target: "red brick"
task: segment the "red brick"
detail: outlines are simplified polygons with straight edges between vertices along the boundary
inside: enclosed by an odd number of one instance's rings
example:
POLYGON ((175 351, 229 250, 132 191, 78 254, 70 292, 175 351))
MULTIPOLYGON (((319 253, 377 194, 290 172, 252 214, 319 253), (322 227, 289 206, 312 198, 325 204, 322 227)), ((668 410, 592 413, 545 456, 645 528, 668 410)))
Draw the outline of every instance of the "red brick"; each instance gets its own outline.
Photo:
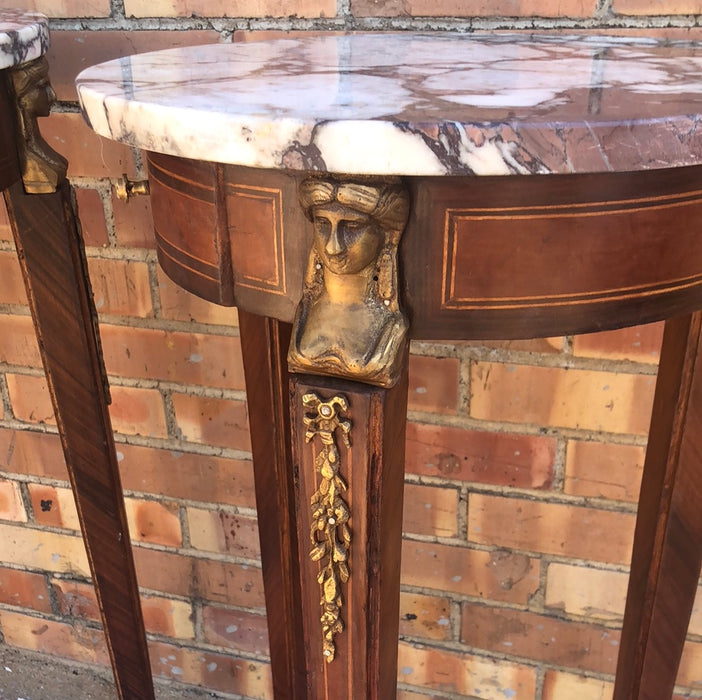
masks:
POLYGON ((182 543, 182 536, 178 514, 178 508, 176 504, 151 501, 146 501, 128 498, 125 503, 130 533, 132 540, 148 542, 173 547, 179 547, 182 543))
POLYGON ((547 489, 552 484, 556 445, 555 439, 539 436, 524 436, 464 429, 455 427, 411 423, 407 424, 406 451, 406 470, 416 474, 466 481, 518 487, 547 489))
POLYGON ((689 15, 702 13, 702 2, 699 0, 665 0, 665 3, 658 0, 613 0, 612 11, 617 14, 632 15, 674 15, 678 14, 689 15))
POLYGON ((33 609, 42 612, 51 612, 50 600, 45 575, 4 567, 0 567, 0 603, 4 604, 33 609))
POLYGON ((452 639, 451 616, 451 603, 449 598, 403 592, 400 597, 400 635, 418 638, 447 641, 452 639))
POLYGON ((108 325, 102 324, 101 331, 106 367, 109 374, 126 377, 156 379, 221 388, 244 389, 243 368, 239 338, 231 337, 108 325))
POLYGON ((438 17, 442 16, 459 17, 520 17, 524 16, 586 18, 592 16, 596 9, 596 0, 562 0, 558 2, 545 2, 541 0, 473 0, 467 2, 460 0, 352 0, 351 5, 352 15, 359 17, 438 17))
POLYGON ((180 639, 193 639, 195 635, 193 620, 194 614, 191 605, 185 601, 175 600, 159 596, 143 595, 141 599, 141 604, 145 626, 147 632, 180 639))
POLYGON ((598 371, 480 362, 475 364, 471 375, 471 416, 481 419, 533 424, 537 425, 644 435, 648 433, 655 381, 655 377, 621 373, 617 374, 598 371))
POLYGON ((689 624, 688 634, 693 634, 702 637, 702 584, 697 590, 696 598, 694 604, 689 624))
MULTIPOLYGON (((51 46, 47 55, 50 67, 51 82, 59 100, 66 101, 76 101, 75 78, 79 72, 98 63, 121 57, 154 50, 209 43, 217 43, 219 36, 218 32, 192 30, 184 31, 63 31, 51 30, 51 46)), ((75 16, 86 16, 82 13, 75 16)))
POLYGON ((81 115, 72 113, 54 113, 50 117, 39 119, 41 133, 52 147, 69 160, 68 177, 108 177, 126 172, 133 178, 135 174, 135 168, 131 150, 127 146, 99 136, 87 126, 81 115))
MULTIPOLYGON (((194 635, 192 606, 186 602, 153 595, 142 595, 141 606, 147 632, 182 639, 192 639, 194 635)), ((94 588, 91 584, 62 579, 53 579, 51 585, 62 615, 99 621, 100 613, 94 588)))
POLYGON ((500 551, 489 552, 426 542, 403 541, 401 578, 403 585, 423 587, 494 600, 524 605, 539 587, 539 562, 524 555, 500 551))
POLYGON ((154 226, 150 198, 146 196, 141 196, 124 202, 113 196, 113 208, 115 232, 117 240, 119 246, 151 249, 155 248, 154 226))
POLYGON ((6 378, 10 400, 15 418, 26 422, 44 425, 56 425, 51 399, 46 381, 43 376, 12 374, 7 373, 6 378))
POLYGON ((645 448, 637 446, 609 444, 596 442, 569 441, 567 446, 564 491, 569 494, 588 497, 603 498, 633 502, 638 500, 645 454, 645 448))
MULTIPOLYGON (((110 407, 110 414, 114 431, 125 434, 139 434, 154 437, 167 437, 167 428, 162 396, 157 390, 130 387, 112 386, 111 391, 112 403, 110 407)), ((51 425, 56 424, 50 397, 45 378, 40 376, 7 374, 8 389, 15 417, 26 422, 51 425)))
POLYGON ((412 410, 433 412, 443 414, 454 414, 458 411, 460 362, 455 358, 446 358, 411 355, 409 363, 409 379, 408 408, 412 410))
POLYGON ((290 16, 314 18, 319 17, 334 17, 336 13, 336 2, 332 0, 239 0, 234 6, 226 0, 125 0, 125 12, 127 16, 144 17, 189 17, 193 16, 228 17, 286 17, 290 16))
POLYGON ((12 365, 36 367, 41 367, 41 359, 31 317, 27 316, 3 316, 2 323, 3 332, 0 336, 0 361, 12 365))
POLYGON ((70 658, 81 662, 105 665, 109 665, 109 658, 101 629, 82 625, 72 625, 45 618, 34 617, 0 609, 0 625, 3 631, 4 639, 7 644, 47 654, 70 658))
POLYGON ((253 614, 243 611, 210 606, 205 606, 202 611, 203 619, 203 628, 205 641, 213 645, 260 654, 269 655, 267 622, 265 616, 253 614))
POLYGON ((455 489, 451 489, 412 484, 406 484, 404 488, 403 531, 418 534, 431 535, 441 537, 453 537, 457 535, 457 527, 459 495, 455 489))
POLYGON ((260 569, 249 566, 220 561, 189 557, 179 554, 138 547, 133 548, 139 585, 147 589, 184 597, 201 598, 205 600, 248 608, 264 608, 262 575, 260 569))
POLYGON ((441 696, 432 694, 418 693, 406 690, 398 689, 397 691, 396 700, 445 700, 446 696, 442 695, 441 696))
POLYGON ((256 518, 233 514, 221 511, 192 508, 188 508, 187 513, 191 544, 194 548, 208 551, 225 553, 248 558, 260 558, 260 550, 258 524, 256 518))
POLYGON ((507 698, 534 698, 536 690, 535 669, 505 661, 486 658, 466 653, 437 649, 415 647, 400 642, 398 658, 398 680, 403 683, 439 691, 444 698, 447 692, 449 697, 478 696, 483 700, 503 700, 507 698))
POLYGON ((459 341, 458 345, 474 346, 478 347, 524 353, 553 355, 562 353, 564 345, 564 338, 560 336, 556 337, 528 339, 494 340, 492 341, 472 341, 464 343, 459 341))
POLYGON ((22 431, 7 429, 0 429, 0 470, 11 473, 23 475, 31 475, 55 479, 67 480, 67 472, 59 436, 55 434, 22 431))
POLYGON ((0 479, 0 519, 18 522, 27 522, 27 517, 21 496, 18 483, 5 479, 0 479))
POLYGON ((0 557, 5 563, 28 569, 50 571, 58 573, 70 573, 80 576, 89 576, 89 566, 82 538, 76 534, 62 534, 0 521, 0 541, 2 545, 0 557))
POLYGON ((611 698, 613 690, 613 684, 609 682, 574 674, 557 671, 547 670, 544 681, 543 700, 566 700, 571 697, 575 700, 603 700, 607 697, 611 698))
POLYGON ((142 262, 96 258, 91 258, 88 262, 89 272, 97 313, 147 318, 153 316, 153 306, 151 295, 148 264, 142 262))
POLYGON ((17 255, 14 251, 0 251, 0 304, 27 305, 27 298, 25 289, 18 260, 17 255))
POLYGON ((184 440, 192 442, 241 450, 250 450, 250 442, 245 402, 180 394, 173 394, 172 398, 177 423, 184 440))
POLYGON ((20 6, 24 9, 39 12, 48 16, 57 18, 86 17, 108 17, 110 14, 110 5, 109 0, 61 0, 58 2, 55 0, 25 0, 22 2, 15 2, 9 6, 17 7, 20 6))
MULTIPOLYGON (((169 498, 194 500, 209 503, 219 503, 255 508, 255 501, 252 463, 248 461, 201 455, 123 444, 117 444, 117 451, 123 487, 128 490, 162 495, 169 498)), ((0 456, 2 444, 0 431, 0 456)))
POLYGON ((113 428, 117 432, 124 434, 166 438, 168 433, 163 397, 158 390, 133 387, 113 386, 110 389, 112 400, 109 410, 113 428))
POLYGON ((83 618, 95 621, 100 621, 100 611, 94 587, 90 584, 64 579, 52 579, 51 586, 57 601, 60 613, 65 616, 83 618))
POLYGON ((60 527, 70 529, 78 530, 80 526, 72 491, 67 488, 59 488, 42 484, 29 484, 28 487, 30 495, 35 522, 40 525, 60 527))
POLYGON ((160 642, 151 642, 149 645, 152 670, 154 677, 200 686, 230 694, 231 693, 257 698, 272 698, 272 682, 269 665, 263 663, 198 649, 189 649, 160 642))
POLYGON ((557 611, 562 611, 569 614, 606 620, 620 619, 623 615, 628 583, 628 574, 624 572, 599 569, 555 563, 548 565, 546 588, 545 607, 557 611))
POLYGON ((12 240, 13 237, 9 221, 5 204, 4 199, 0 199, 0 240, 12 240))
POLYGON ((702 642, 699 641, 687 640, 684 646, 676 683, 682 686, 692 688, 699 692, 702 687, 702 642))
POLYGON ((488 607, 483 605, 463 603, 462 610, 461 642, 472 647, 569 668, 604 673, 614 673, 619 647, 619 632, 602 626, 562 620, 530 612, 510 609, 488 607))
POLYGON ((635 518, 632 513, 621 513, 571 505, 534 501, 517 498, 505 498, 479 494, 470 494, 468 506, 468 539, 482 544, 532 552, 545 553, 586 560, 622 564, 628 564, 630 560, 635 518))
POLYGON ((659 359, 663 330, 663 322, 604 332, 575 336, 573 348, 574 354, 578 356, 619 360, 628 360, 656 364, 659 359))
POLYGON ((222 306, 204 300, 188 292, 170 280, 159 266, 158 271, 158 286, 161 303, 161 316, 165 318, 180 321, 222 325, 234 327, 238 326, 238 317, 236 308, 222 306))

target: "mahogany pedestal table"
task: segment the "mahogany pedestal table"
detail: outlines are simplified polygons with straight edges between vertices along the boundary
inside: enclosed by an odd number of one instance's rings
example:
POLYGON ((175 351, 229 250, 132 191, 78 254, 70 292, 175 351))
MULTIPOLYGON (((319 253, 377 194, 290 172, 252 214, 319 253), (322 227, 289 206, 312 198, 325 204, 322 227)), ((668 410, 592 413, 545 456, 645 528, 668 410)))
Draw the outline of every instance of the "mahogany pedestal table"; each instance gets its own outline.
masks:
POLYGON ((699 352, 702 300, 702 132, 702 53, 695 48, 609 38, 357 34, 168 50, 126 58, 89 68, 76 79, 85 118, 99 134, 146 150, 159 261, 176 283, 210 301, 238 306, 247 387, 274 687, 276 698, 391 698, 395 695, 408 340, 507 339, 590 332, 667 319, 638 516, 614 698, 670 698, 700 571, 702 540, 702 357, 699 352))
POLYGON ((148 668, 148 655, 108 409, 109 397, 80 227, 77 220, 74 193, 65 178, 68 163, 41 138, 36 117, 47 116, 55 97, 48 79, 48 66, 45 55, 49 45, 48 21, 43 15, 4 9, 0 11, 0 187, 4 195, 68 469, 107 638, 107 647, 114 666, 117 689, 125 697, 152 697, 152 682, 143 672, 148 668))

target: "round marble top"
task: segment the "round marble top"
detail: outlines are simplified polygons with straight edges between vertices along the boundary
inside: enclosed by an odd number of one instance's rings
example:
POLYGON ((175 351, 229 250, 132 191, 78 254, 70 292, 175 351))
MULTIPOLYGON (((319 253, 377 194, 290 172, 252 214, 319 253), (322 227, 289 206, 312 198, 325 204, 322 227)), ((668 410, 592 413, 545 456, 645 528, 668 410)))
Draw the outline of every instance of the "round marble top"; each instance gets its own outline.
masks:
POLYGON ((425 175, 490 175, 624 171, 702 164, 702 49, 686 45, 666 45, 643 39, 549 35, 368 34, 301 36, 263 42, 210 45, 154 52, 111 61, 85 70, 76 79, 84 115, 98 134, 148 150, 196 159, 258 167, 372 174, 425 175))
POLYGON ((41 14, 9 9, 0 9, 0 70, 14 66, 37 58, 46 53, 49 46, 49 30, 47 18, 41 14))

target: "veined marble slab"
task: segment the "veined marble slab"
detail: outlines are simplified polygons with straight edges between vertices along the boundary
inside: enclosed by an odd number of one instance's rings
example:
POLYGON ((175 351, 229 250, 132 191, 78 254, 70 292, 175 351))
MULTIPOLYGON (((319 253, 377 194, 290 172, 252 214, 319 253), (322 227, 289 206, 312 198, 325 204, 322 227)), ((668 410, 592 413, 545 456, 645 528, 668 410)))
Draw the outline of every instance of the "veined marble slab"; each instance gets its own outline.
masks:
POLYGON ((622 171, 702 164, 702 48, 685 45, 665 45, 649 40, 538 35, 368 34, 286 38, 273 41, 183 48, 130 56, 87 69, 76 78, 84 115, 94 129, 103 136, 152 151, 196 159, 259 167, 373 174, 426 175, 491 175, 622 171))
POLYGON ((49 46, 49 28, 47 18, 41 14, 11 9, 0 9, 0 70, 14 66, 37 58, 45 54, 49 46))

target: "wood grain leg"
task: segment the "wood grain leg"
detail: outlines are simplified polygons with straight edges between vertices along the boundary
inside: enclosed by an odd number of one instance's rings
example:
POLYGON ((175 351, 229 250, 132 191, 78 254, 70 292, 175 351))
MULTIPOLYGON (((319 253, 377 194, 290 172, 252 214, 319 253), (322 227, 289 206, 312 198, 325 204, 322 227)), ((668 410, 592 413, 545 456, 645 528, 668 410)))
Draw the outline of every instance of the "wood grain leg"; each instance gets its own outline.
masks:
POLYGON ((614 700, 665 700, 671 698, 699 578, 702 558, 702 352, 701 344, 702 314, 698 313, 670 320, 666 324, 636 526, 631 572, 617 672, 614 700))
POLYGON ((97 327, 72 189, 64 182, 54 194, 26 194, 20 183, 4 192, 58 425, 96 591, 119 698, 148 700, 154 697, 148 653, 122 492, 108 409, 107 387, 100 349, 97 327))
POLYGON ((400 381, 392 390, 366 386, 345 380, 298 375, 291 378, 291 398, 293 459, 299 470, 298 515, 303 620, 309 698, 392 700, 396 694, 401 538, 407 386, 406 360, 400 381), (336 414, 331 424, 326 419, 331 410, 336 414))
POLYGON ((274 692, 276 698, 306 699, 304 667, 304 640, 302 632, 301 599, 295 518, 294 479, 290 446, 290 425, 287 364, 286 359, 291 330, 290 325, 239 310, 239 319, 246 383, 255 478, 255 486, 265 594, 267 611, 274 692))

